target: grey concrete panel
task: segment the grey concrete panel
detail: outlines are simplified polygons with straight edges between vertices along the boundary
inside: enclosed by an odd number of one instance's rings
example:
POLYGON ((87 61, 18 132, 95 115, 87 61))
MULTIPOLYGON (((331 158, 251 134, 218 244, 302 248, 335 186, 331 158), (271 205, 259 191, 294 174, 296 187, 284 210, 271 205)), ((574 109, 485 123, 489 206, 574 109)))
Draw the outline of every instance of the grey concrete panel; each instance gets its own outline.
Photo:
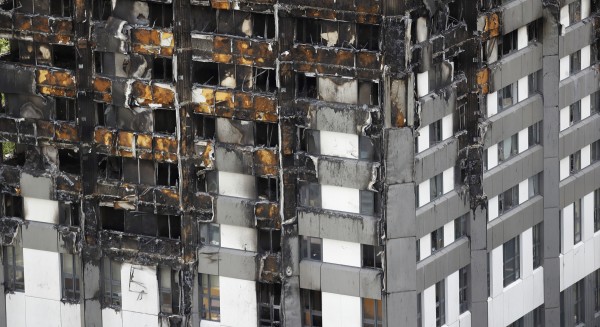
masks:
POLYGON ((364 127, 370 124, 371 114, 369 110, 364 110, 360 107, 356 106, 349 106, 345 104, 336 105, 331 103, 314 103, 309 108, 309 113, 307 116, 307 123, 309 128, 334 132, 361 135, 364 127))
POLYGON ((416 316, 417 310, 417 299, 416 292, 412 291, 407 292, 403 292, 387 294, 385 302, 385 322, 387 327, 404 326, 417 326, 416 316))
POLYGON ((290 278, 286 278, 283 282, 283 304, 282 308, 283 314, 283 326, 300 326, 302 323, 302 318, 301 305, 299 301, 300 297, 300 292, 299 281, 297 276, 290 278))
POLYGON ((600 75, 594 65, 587 68, 562 80, 559 85, 559 91, 558 98, 559 96, 558 108, 564 108, 572 104, 588 95, 592 94, 600 89, 600 75))
POLYGON ((417 288, 416 292, 421 292, 457 270, 466 266, 470 263, 471 252, 468 238, 464 237, 457 240, 451 244, 445 247, 441 250, 424 259, 417 263, 417 274, 423 274, 423 283, 422 288, 417 288), (461 258, 468 258, 468 262, 461 262, 461 258))
POLYGON ((245 227, 254 228, 255 224, 254 203, 246 199, 233 197, 223 196, 221 195, 216 198, 215 219, 215 223, 245 227))
POLYGON ((561 145, 559 148, 559 158, 563 158, 574 153, 584 147, 600 139, 600 115, 594 114, 589 117, 573 125, 559 134, 559 138, 561 145))
POLYGON ((383 272, 378 269, 368 269, 364 268, 360 270, 360 287, 359 285, 360 293, 360 297, 364 298, 381 299, 382 297, 381 286, 382 288, 382 278, 383 272))
POLYGON ((503 5, 502 21, 503 25, 502 33, 506 34, 518 28, 526 25, 536 20, 542 16, 542 6, 540 2, 536 0, 522 0, 518 1, 513 1, 503 5))
POLYGON ((454 83, 443 89, 444 93, 440 94, 433 92, 419 99, 420 105, 420 122, 421 126, 425 126, 441 119, 447 115, 454 112, 456 105, 456 86, 454 83))
POLYGON ((387 238, 389 239, 412 236, 416 235, 415 202, 414 183, 406 183, 402 184, 392 185, 388 187, 385 214, 387 226, 386 233, 387 238))
POLYGON ((321 291, 321 268, 322 262, 318 261, 306 260, 302 260, 299 265, 300 267, 300 288, 321 291))
POLYGON ((510 137, 527 127, 542 120, 543 99, 541 95, 535 95, 489 118, 489 125, 484 136, 484 148, 486 149, 490 146, 510 137))
POLYGON ((565 29, 565 35, 560 36, 559 43, 559 53, 560 59, 575 52, 583 48, 584 47, 593 43, 593 18, 591 17, 570 26, 565 29))
POLYGON ((223 171, 235 173, 246 173, 248 169, 244 169, 244 160, 242 152, 234 151, 230 149, 222 147, 215 147, 214 151, 216 168, 220 171, 223 171))
POLYGON ((501 245, 530 228, 534 225, 534 222, 540 222, 543 218, 543 197, 538 195, 506 213, 488 223, 488 235, 492 235, 491 239, 488 238, 488 251, 501 245), (533 217, 538 214, 540 217, 533 217))
POLYGON ((543 165, 539 165, 543 157, 543 146, 537 145, 484 173, 483 178, 483 185, 484 193, 490 198, 494 197, 499 194, 518 184, 520 182, 540 172, 544 169, 543 165), (539 166, 529 168, 527 165, 533 164, 534 163, 538 164, 539 166), (524 174, 523 165, 526 165, 526 168, 527 175, 524 174))
POLYGON ((252 252, 237 250, 233 249, 221 248, 219 252, 219 275, 222 276, 247 280, 256 280, 257 268, 256 257, 256 253, 252 252))
POLYGON ((471 281, 472 288, 470 288, 471 297, 472 302, 486 302, 488 298, 487 289, 487 250, 472 250, 471 253, 470 271, 471 281))
POLYGON ((534 43, 516 52, 505 57, 491 66, 491 78, 492 84, 490 92, 494 92, 517 81, 522 78, 539 70, 542 68, 542 46, 538 43, 534 43))
POLYGON ((416 214, 416 226, 417 238, 420 238, 429 233, 441 227, 445 224, 467 213, 470 209, 468 200, 461 198, 459 194, 454 190, 453 190, 432 202, 418 208, 416 214), (450 208, 452 208, 453 216, 449 216, 450 208))
POLYGON ((219 252, 220 248, 211 246, 203 246, 198 252, 198 272, 206 274, 219 275, 219 252))
POLYGON ((50 178, 44 177, 36 177, 22 171, 20 180, 21 192, 21 196, 47 200, 51 200, 54 187, 50 178))
POLYGON ((385 246, 386 261, 385 259, 386 270, 386 291, 393 292, 415 290, 416 276, 416 239, 413 237, 405 237, 407 238, 390 239, 386 242, 385 246))
POLYGON ((457 160, 458 152, 458 140, 455 138, 450 138, 420 153, 415 156, 414 169, 415 174, 414 177, 415 183, 418 184, 425 180, 429 179, 441 173, 445 170, 455 165, 457 160))
POLYGON ((83 313, 83 321, 82 326, 98 327, 103 327, 102 320, 102 309, 100 301, 97 299, 87 299, 87 297, 84 301, 84 305, 82 309, 83 313))
POLYGON ((331 211, 323 211, 315 212, 300 208, 298 209, 299 231, 301 235, 332 239, 358 243, 376 245, 378 244, 377 224, 379 218, 375 217, 331 211))
POLYGON ((564 204, 561 208, 571 203, 575 200, 593 191, 598 187, 598 183, 584 183, 583 181, 587 179, 598 181, 597 175, 600 173, 600 162, 597 162, 583 169, 577 173, 565 179, 560 182, 560 197, 565 199, 564 204))
POLYGON ((360 272, 361 268, 340 265, 328 263, 323 263, 321 267, 321 291, 352 296, 360 297, 360 272))
POLYGON ((371 162, 349 159, 329 157, 323 156, 319 158, 317 165, 317 175, 320 184, 337 186, 363 190, 367 189, 374 183, 377 176, 377 169, 379 165, 371 162))
POLYGON ((320 237, 320 214, 307 211, 302 211, 298 210, 298 234, 300 235, 307 236, 320 237))
POLYGON ((386 129, 384 132, 384 136, 386 183, 391 184, 404 183, 413 181, 414 140, 412 129, 408 128, 401 128, 399 129, 386 129))
POLYGON ((22 232, 23 247, 26 248, 54 252, 58 252, 58 233, 54 226, 55 225, 31 221, 27 224, 23 225, 21 230, 22 232))
MULTIPOLYGON (((544 272, 544 283, 545 293, 552 294, 560 294, 560 261, 558 257, 554 257, 550 258, 546 257, 543 264, 544 272)), ((549 307, 560 307, 560 301, 553 302, 555 301, 550 302, 548 298, 545 295, 545 305, 549 307)))

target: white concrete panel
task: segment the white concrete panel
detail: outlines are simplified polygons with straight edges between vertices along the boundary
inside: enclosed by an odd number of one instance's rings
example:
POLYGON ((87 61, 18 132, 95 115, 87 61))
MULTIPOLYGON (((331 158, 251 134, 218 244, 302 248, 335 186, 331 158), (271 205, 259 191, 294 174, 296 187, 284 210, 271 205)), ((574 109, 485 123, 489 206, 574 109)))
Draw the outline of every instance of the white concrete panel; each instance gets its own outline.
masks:
POLYGON ((322 155, 333 156, 354 159, 358 159, 359 143, 359 135, 326 131, 319 131, 320 145, 320 151, 322 155))
POLYGON ((248 251, 256 251, 257 247, 257 238, 256 229, 238 226, 229 225, 221 224, 220 227, 221 247, 241 250, 248 251))
POLYGON ((429 148, 430 141, 429 134, 429 125, 428 125, 421 127, 418 132, 420 134, 417 138, 417 142, 418 152, 421 152, 429 148))
POLYGON ((321 185, 321 203, 323 209, 327 209, 355 213, 360 213, 360 191, 357 189, 327 185, 321 185))
POLYGON ((431 255, 431 233, 428 233, 421 238, 419 242, 420 246, 420 260, 422 260, 426 258, 431 255))
POLYGON ((527 26, 521 26, 517 31, 517 49, 519 50, 525 48, 528 44, 528 39, 527 26))
POLYGON ((81 308, 80 304, 60 303, 60 311, 62 327, 82 327, 81 320, 81 308))
POLYGON ((517 83, 518 91, 518 102, 520 102, 528 98, 529 94, 529 90, 528 87, 529 85, 528 76, 526 76, 518 80, 518 85, 517 83))
POLYGON ((361 243, 356 243, 336 240, 328 239, 322 239, 323 253, 323 262, 333 263, 337 264, 357 267, 361 267, 361 243))
POLYGON ((589 95, 583 98, 582 98, 580 103, 581 105, 581 118, 582 120, 590 116, 591 114, 591 96, 589 95))
POLYGON ((519 153, 521 153, 527 150, 529 146, 528 134, 528 128, 526 128, 518 132, 518 149, 519 153))
POLYGON ((444 246, 447 246, 454 242, 455 240, 454 220, 451 221, 444 225, 444 246))
POLYGON ((591 58, 591 48, 589 44, 581 49, 581 70, 583 70, 588 67, 590 66, 591 58))
POLYGON ((25 220, 31 221, 35 221, 54 224, 58 224, 58 201, 47 200, 28 197, 23 197, 23 206, 24 210, 25 220))
POLYGON ((445 194, 453 190, 454 190, 454 167, 450 167, 443 172, 443 181, 442 186, 443 190, 443 194, 445 194))
POLYGON ((221 327, 221 323, 220 322, 204 320, 201 320, 200 323, 200 327, 221 327))
POLYGON ((487 169, 490 170, 497 166, 498 164, 498 145, 494 144, 487 149, 487 169))
POLYGON ((593 238, 589 239, 583 243, 584 245, 585 256, 584 263, 585 267, 583 275, 585 276, 590 274, 594 272, 596 268, 594 264, 594 253, 595 255, 594 246, 594 242, 593 238))
POLYGON ((498 196, 496 196, 488 200, 488 217, 489 221, 493 221, 492 220, 497 218, 498 216, 498 196))
POLYGON ((105 327, 123 327, 121 311, 117 311, 110 308, 104 308, 106 309, 102 309, 102 326, 105 327))
POLYGON ((519 204, 521 204, 527 201, 528 199, 529 194, 528 193, 528 188, 529 184, 528 180, 524 180, 518 184, 519 190, 519 204))
POLYGON ((22 327, 26 327, 26 313, 25 294, 21 292, 16 292, 12 294, 11 293, 5 294, 6 304, 6 320, 7 326, 22 327))
POLYGON ((436 286, 434 284, 422 292, 422 319, 423 327, 436 327, 436 311, 435 294, 435 290, 436 286))
POLYGON ((152 315, 135 312, 127 311, 123 311, 122 315, 123 319, 123 326, 158 327, 159 325, 158 321, 159 319, 157 315, 152 315))
POLYGON ((23 248, 25 293, 27 296, 55 300, 61 300, 60 261, 60 253, 23 248))
POLYGON ((422 97, 428 94, 429 92, 429 75, 428 71, 423 73, 418 73, 417 76, 417 89, 418 97, 422 97))
POLYGON ((442 118, 442 140, 445 140, 453 136, 453 116, 454 115, 450 114, 442 118))
POLYGON ((430 180, 425 180, 419 184, 419 206, 422 206, 430 202, 430 180))
POLYGON ((562 253, 566 253, 570 251, 573 247, 574 237, 573 233, 574 231, 574 207, 573 203, 563 208, 562 215, 562 253))
POLYGON ((562 80, 568 77, 570 73, 570 59, 569 55, 566 56, 560 59, 559 65, 560 69, 560 80, 562 80))
POLYGON ((532 228, 529 228, 521 234, 521 243, 520 241, 521 249, 521 275, 523 279, 527 278, 531 276, 533 272, 533 239, 532 228))
POLYGON ((220 310, 222 326, 241 327, 255 327, 257 320, 256 285, 255 281, 250 281, 219 276, 220 292, 220 300, 221 306, 220 310))
POLYGON ((492 312, 492 324, 489 325, 492 327, 505 327, 504 320, 504 311, 503 300, 504 294, 500 293, 497 297, 493 299, 492 312))
POLYGON ((26 306, 25 310, 30 314, 26 314, 26 327, 61 327, 61 322, 60 311, 61 302, 57 300, 52 300, 28 296, 26 296, 25 302, 26 306))
POLYGON ((570 126, 570 107, 564 107, 566 108, 562 108, 559 113, 560 119, 559 125, 560 127, 560 131, 562 131, 566 129, 570 126))
POLYGON ((581 0, 581 12, 582 10, 581 17, 583 19, 589 17, 591 9, 591 0, 581 0))
POLYGON ((487 107, 486 105, 487 112, 487 116, 488 118, 496 114, 497 113, 498 105, 498 97, 497 92, 489 93, 486 97, 486 101, 487 107))
POLYGON ((455 272, 447 276, 445 284, 446 286, 446 304, 447 308, 446 313, 446 324, 450 324, 454 323, 458 321, 459 313, 459 272, 455 270, 455 272))
POLYGON ((255 181, 255 177, 251 175, 250 175, 220 171, 218 172, 219 186, 219 194, 221 195, 244 198, 252 199, 256 198, 255 181))
POLYGON ((591 192, 582 198, 582 240, 586 241, 594 237, 594 192, 591 192))
POLYGON ((350 104, 357 104, 358 86, 358 81, 355 79, 322 77, 318 77, 318 89, 319 99, 330 102, 336 102, 350 104))
POLYGON ((559 171, 560 169, 559 176, 560 180, 562 180, 566 178, 570 175, 570 167, 569 156, 566 157, 560 160, 560 164, 559 171))
POLYGON ((490 256, 491 282, 491 286, 490 293, 492 298, 494 298, 501 294, 503 289, 503 246, 501 245, 492 250, 489 254, 490 256))
POLYGON ((419 43, 425 41, 427 38, 428 33, 427 24, 427 19, 424 17, 420 17, 417 19, 416 26, 416 30, 417 42, 419 43))
POLYGON ((574 245, 573 250, 573 280, 572 282, 574 283, 582 279, 585 275, 585 247, 583 241, 574 245))
POLYGON ((569 10, 568 5, 566 5, 560 8, 560 24, 562 25, 562 29, 561 33, 563 36, 565 32, 565 28, 569 26, 570 24, 569 10))
POLYGON ((580 149, 581 165, 581 169, 583 169, 590 165, 591 161, 591 149, 590 145, 588 145, 580 149))
POLYGON ((466 312, 460 315, 459 320, 459 327, 471 327, 471 315, 470 311, 466 311, 466 312))
POLYGON ((544 278, 543 273, 544 271, 542 267, 536 269, 533 273, 533 291, 532 295, 533 299, 533 308, 537 308, 540 305, 544 303, 544 278))
POLYGON ((562 278, 561 291, 562 291, 572 285, 574 280, 573 265, 573 251, 569 251, 563 255, 563 268, 561 276, 562 278))
POLYGON ((362 326, 361 319, 361 298, 350 296, 324 292, 322 294, 322 320, 323 326, 339 326, 360 327, 362 326))
POLYGON ((504 324, 507 325, 515 321, 522 316, 524 304, 524 299, 525 295, 523 291, 522 279, 517 281, 509 285, 504 289, 503 300, 503 305, 504 309, 503 312, 504 324))
MULTIPOLYGON (((158 287, 158 283, 156 271, 156 267, 152 266, 133 265, 129 263, 122 263, 121 270, 122 312, 128 311, 153 315, 157 315, 159 312, 158 287)), ((129 326, 125 321, 125 317, 123 313, 123 322, 124 326, 129 326)))

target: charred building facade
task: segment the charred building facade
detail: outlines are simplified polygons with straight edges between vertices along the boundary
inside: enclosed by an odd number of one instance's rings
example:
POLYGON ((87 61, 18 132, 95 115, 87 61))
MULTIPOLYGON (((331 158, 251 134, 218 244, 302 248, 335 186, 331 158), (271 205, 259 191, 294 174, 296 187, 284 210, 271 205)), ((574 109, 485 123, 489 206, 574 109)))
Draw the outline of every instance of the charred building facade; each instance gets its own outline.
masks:
POLYGON ((598 4, 594 0, 139 0, 0 0, 0 36, 7 46, 0 58, 0 143, 0 242, 2 249, 0 327, 67 326, 391 326, 596 326, 600 318, 600 99, 598 4))

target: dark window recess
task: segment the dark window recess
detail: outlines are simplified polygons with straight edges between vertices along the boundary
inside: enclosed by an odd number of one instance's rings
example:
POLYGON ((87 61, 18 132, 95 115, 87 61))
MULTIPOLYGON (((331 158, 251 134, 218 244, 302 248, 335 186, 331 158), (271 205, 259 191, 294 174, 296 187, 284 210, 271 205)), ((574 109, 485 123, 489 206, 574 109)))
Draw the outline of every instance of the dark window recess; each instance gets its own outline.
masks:
POLYGON ((99 206, 102 225, 102 229, 117 231, 124 232, 124 210, 118 210, 112 207, 99 206))
POLYGON ((103 297, 103 301, 104 305, 115 308, 119 308, 121 305, 121 264, 112 260, 108 257, 104 257, 102 261, 102 272, 103 290, 104 288, 103 297))
POLYGON ((211 223, 200 223, 200 243, 203 245, 220 246, 220 225, 211 223))
POLYGON ((519 189, 518 185, 517 185, 498 195, 498 211, 500 215, 504 213, 517 206, 519 201, 519 189))
POLYGON ((301 236, 301 242, 300 246, 301 250, 301 258, 306 259, 320 261, 322 260, 322 239, 313 237, 305 236, 301 236))
POLYGON ((434 122, 429 125, 429 145, 430 147, 442 141, 442 121, 441 119, 434 122))
POLYGON ((574 174, 578 172, 581 168, 581 151, 579 150, 569 156, 570 172, 570 174, 574 174))
POLYGON ((422 306, 421 293, 418 293, 417 296, 417 327, 422 327, 422 306))
POLYGON ((95 20, 107 20, 110 16, 112 12, 112 0, 93 0, 92 17, 95 20))
POLYGON ((444 230, 443 226, 438 229, 433 231, 431 234, 431 255, 444 247, 444 230))
POLYGON ((2 156, 0 162, 7 165, 16 166, 23 166, 25 163, 26 154, 27 150, 27 146, 11 142, 0 142, 1 147, 2 151, 2 156))
POLYGON ((122 157, 118 157, 110 156, 98 155, 98 177, 102 179, 113 179, 120 180, 122 176, 122 157))
POLYGON ((581 103, 582 102, 578 101, 570 105, 569 110, 569 120, 570 124, 572 124, 580 121, 581 119, 581 103))
POLYGON ((598 189, 594 191, 594 232, 597 232, 600 228, 600 189, 598 189))
POLYGON ((104 73, 104 52, 95 51, 93 52, 95 73, 98 74, 104 73))
POLYGON ((128 233, 150 236, 157 236, 158 225, 157 222, 157 216, 152 213, 140 212, 129 211, 125 211, 124 227, 124 231, 128 233))
POLYGON ((378 213, 377 208, 379 207, 376 205, 378 197, 376 192, 365 190, 359 190, 359 197, 360 201, 359 206, 359 211, 361 215, 365 215, 372 216, 378 213))
POLYGON ((76 103, 74 99, 62 98, 58 97, 54 99, 56 100, 55 106, 56 116, 56 120, 67 121, 76 121, 77 117, 77 110, 76 103))
POLYGON ((543 253, 543 246, 542 248, 543 240, 542 242, 543 236, 543 221, 534 226, 532 230, 533 242, 533 268, 536 269, 542 265, 543 253))
POLYGON ((66 203, 61 201, 59 204, 59 224, 67 226, 80 226, 79 211, 79 207, 80 209, 79 203, 66 203))
POLYGON ((9 11, 15 8, 15 1, 18 1, 16 0, 9 0, 1 2, 0 3, 0 9, 4 10, 5 11, 9 11))
POLYGON ((359 159, 362 160, 367 160, 371 161, 375 160, 379 160, 379 153, 377 147, 374 146, 373 141, 370 137, 363 136, 359 136, 359 159))
POLYGON ((541 144, 541 137, 542 133, 541 132, 542 126, 540 122, 539 122, 529 126, 528 131, 528 135, 529 147, 530 147, 537 144, 541 144))
POLYGON ((131 183, 136 183, 148 185, 155 185, 154 162, 150 160, 123 158, 122 161, 123 177, 123 181, 131 183))
POLYGON ((443 279, 435 284, 435 288, 436 320, 436 326, 440 327, 446 323, 445 317, 445 280, 443 279))
POLYGON ((256 177, 256 181, 257 195, 259 199, 264 200, 275 202, 279 200, 279 182, 277 177, 256 177))
POLYGON ((175 110, 163 109, 156 109, 152 111, 154 115, 154 132, 159 133, 170 134, 174 134, 176 130, 176 114, 175 110))
POLYGON ((379 84, 371 81, 358 81, 358 104, 360 105, 364 104, 369 105, 379 105, 379 84))
POLYGON ((383 301, 369 298, 362 298, 362 323, 364 327, 383 327, 383 313, 382 302, 383 301))
POLYGON ((62 267, 61 271, 62 281, 62 298, 72 300, 79 301, 80 295, 80 277, 81 269, 79 263, 78 256, 72 254, 66 253, 61 254, 62 267))
POLYGON ((443 173, 442 173, 435 176, 430 179, 430 202, 433 201, 439 197, 443 195, 443 173))
MULTIPOLYGON (((76 68, 76 52, 74 47, 70 46, 62 45, 58 45, 54 44, 52 45, 53 61, 53 66, 66 69, 73 70, 76 68)), ((50 2, 54 2, 54 0, 50 2)))
POLYGON ((383 246, 377 246, 362 244, 362 266, 369 268, 377 268, 382 269, 382 264, 383 246))
POLYGON ((193 61, 192 66, 192 83, 196 83, 204 85, 212 85, 214 86, 219 85, 219 64, 212 62, 205 62, 193 61))
POLYGON ((518 49, 518 29, 497 38, 498 42, 498 55, 503 56, 510 54, 518 49))
POLYGON ((317 80, 316 76, 308 76, 304 73, 296 73, 296 96, 299 97, 313 98, 316 99, 318 95, 317 92, 317 80))
POLYGON ((259 146, 274 147, 278 145, 278 124, 274 123, 255 122, 254 126, 255 128, 255 145, 259 146))
POLYGON ((178 168, 177 164, 169 163, 157 163, 157 180, 156 184, 166 186, 177 186, 178 184, 179 175, 178 168))
POLYGON ((356 48, 360 50, 366 50, 379 51, 379 40, 380 28, 378 25, 356 24, 357 43, 356 48))
POLYGON ((217 15, 218 11, 214 10, 210 7, 198 6, 191 6, 191 19, 192 17, 191 26, 192 31, 202 32, 207 33, 215 33, 217 30, 217 15))
POLYGON ((158 269, 158 281, 160 309, 161 313, 168 314, 179 314, 179 299, 180 291, 178 273, 170 269, 170 267, 160 265, 158 269))
POLYGON ((321 37, 321 28, 319 20, 304 18, 297 18, 295 26, 296 26, 295 42, 300 43, 316 44, 320 43, 321 37))
POLYGON ((594 163, 600 160, 600 140, 593 142, 590 147, 591 149, 591 163, 594 163))
POLYGON ((204 139, 214 139, 215 137, 216 126, 216 121, 214 117, 197 114, 194 115, 195 126, 196 130, 195 131, 196 137, 204 139))
POLYGON ((579 324, 583 324, 585 320, 584 284, 584 280, 581 280, 575 284, 573 288, 573 321, 575 324, 575 326, 579 326, 579 324))
POLYGON ((581 69, 581 50, 579 50, 570 55, 570 69, 569 74, 572 75, 580 71, 581 69))
POLYGON ((504 288, 520 278, 520 240, 518 236, 503 244, 503 282, 504 288))
POLYGON ((165 28, 172 27, 173 23, 173 8, 172 4, 163 4, 151 2, 147 2, 149 9, 149 25, 155 27, 163 27, 165 28))
POLYGON ((2 259, 4 268, 4 286, 6 291, 16 291, 23 292, 25 291, 24 284, 24 271, 23 250, 21 242, 17 241, 11 246, 3 246, 3 255, 2 259))
POLYGON ((105 112, 107 105, 108 104, 102 103, 96 103, 96 125, 100 126, 104 126, 105 124, 105 112))
POLYGON ((599 269, 594 272, 594 285, 595 283, 594 292, 594 308, 596 313, 600 312, 600 269, 599 269))
POLYGON ((257 38, 271 39, 275 37, 275 20, 273 14, 264 14, 252 13, 253 25, 253 36, 257 38))
POLYGON ((180 216, 176 215, 157 215, 158 235, 160 237, 168 238, 173 239, 179 239, 181 235, 181 221, 180 216))
POLYGON ((455 234, 455 239, 458 239, 463 236, 467 235, 468 231, 468 225, 470 214, 471 213, 467 213, 456 219, 454 220, 455 234))
POLYGON ((574 225, 573 229, 574 235, 574 244, 581 242, 582 238, 582 199, 578 199, 573 203, 574 213, 573 220, 574 218, 574 225))
POLYGON ((304 289, 300 289, 301 295, 302 317, 302 326, 307 327, 322 327, 322 311, 321 292, 312 290, 304 289))
POLYGON ((259 248, 262 252, 266 252, 275 253, 281 251, 281 230, 272 230, 270 229, 266 230, 260 229, 258 232, 258 242, 259 248))
POLYGON ((3 215, 9 217, 17 217, 24 218, 23 209, 23 201, 22 197, 4 193, 3 196, 3 211, 4 209, 3 215))
POLYGON ((305 206, 317 208, 321 208, 321 191, 320 184, 312 183, 301 181, 300 183, 299 202, 301 206, 305 206))
POLYGON ((58 149, 59 163, 59 170, 66 173, 75 174, 79 175, 81 173, 80 158, 80 153, 70 149, 58 149))
POLYGON ((281 284, 273 284, 261 283, 257 283, 258 301, 258 311, 259 326, 264 327, 277 327, 281 326, 280 313, 281 291, 281 284))
POLYGON ((459 270, 459 311, 461 314, 469 310, 468 292, 469 280, 469 266, 465 266, 459 270))
POLYGON ((539 87, 540 87, 539 83, 539 79, 540 79, 539 75, 541 75, 541 70, 537 72, 533 73, 528 76, 528 96, 532 96, 538 93, 539 87))
POLYGON ((156 58, 153 60, 152 79, 172 81, 173 77, 172 59, 168 58, 156 58))
POLYGON ((582 20, 581 14, 582 12, 581 4, 581 0, 577 0, 572 2, 568 5, 569 13, 569 24, 572 25, 582 20))
POLYGON ((253 67, 254 79, 254 90, 262 92, 275 92, 277 88, 276 83, 276 71, 272 69, 264 69, 253 67))
POLYGON ((200 318, 203 320, 216 321, 220 321, 220 291, 219 276, 217 275, 199 274, 199 304, 200 318))

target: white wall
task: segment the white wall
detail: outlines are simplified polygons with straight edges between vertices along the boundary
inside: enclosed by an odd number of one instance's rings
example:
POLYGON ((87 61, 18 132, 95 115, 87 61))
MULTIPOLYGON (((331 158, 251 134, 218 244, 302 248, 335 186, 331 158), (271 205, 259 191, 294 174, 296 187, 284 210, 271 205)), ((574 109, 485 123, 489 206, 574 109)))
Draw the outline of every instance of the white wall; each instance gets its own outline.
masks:
POLYGON ((494 144, 487 149, 487 169, 490 170, 498 165, 498 145, 494 144))
POLYGON ((357 267, 361 267, 361 244, 359 243, 348 242, 324 238, 322 241, 323 251, 323 262, 333 263, 337 264, 357 267))
POLYGON ((488 53, 487 60, 488 58, 488 64, 495 63, 498 59, 498 49, 497 40, 493 39, 486 42, 486 48, 484 49, 488 49, 490 50, 488 53))
POLYGON ((453 116, 454 115, 450 114, 442 118, 442 140, 445 140, 453 136, 453 116))
POLYGON ((574 236, 573 234, 574 230, 574 204, 572 203, 567 206, 563 208, 562 215, 562 222, 561 220, 562 226, 562 253, 568 252, 573 248, 574 236))
POLYGON ((525 48, 528 44, 528 39, 527 26, 521 26, 517 31, 517 49, 519 50, 525 48))
POLYGON ((526 179, 518 184, 519 190, 519 204, 521 204, 527 201, 529 196, 529 183, 528 179, 526 179))
POLYGON ((581 67, 580 69, 582 70, 590 66, 591 58, 591 48, 589 44, 581 49, 581 67))
POLYGON ((340 157, 354 159, 358 159, 359 147, 359 140, 358 136, 359 135, 326 131, 321 130, 319 133, 320 143, 320 151, 322 155, 340 157))
POLYGON ((328 185, 321 185, 321 200, 322 208, 327 209, 355 213, 360 213, 360 190, 350 188, 328 185))
POLYGON ((158 320, 158 316, 156 315, 145 314, 136 312, 126 311, 122 311, 123 326, 128 326, 151 327, 158 327, 159 325, 158 320))
POLYGON ((26 314, 26 327, 52 327, 61 325, 61 302, 53 300, 38 298, 30 296, 26 296, 26 308, 25 306, 26 314))
POLYGON ((570 160, 569 156, 566 157, 560 160, 559 167, 559 176, 560 180, 562 180, 566 178, 570 175, 570 160))
POLYGON ((27 297, 33 297, 59 301, 61 297, 60 264, 60 253, 23 248, 24 270, 25 293, 27 297))
POLYGON ((560 131, 562 131, 566 129, 570 126, 570 107, 568 106, 564 108, 563 108, 559 111, 559 115, 560 123, 559 121, 560 131))
POLYGON ((591 9, 591 0, 581 0, 581 9, 582 13, 581 14, 582 20, 588 17, 589 17, 591 9))
POLYGON ((428 125, 421 127, 418 132, 417 143, 418 152, 421 152, 429 148, 430 141, 429 134, 429 125, 428 125))
POLYGON ((495 197, 489 199, 488 202, 488 220, 491 221, 499 216, 498 197, 499 196, 495 196, 495 197))
POLYGON ((581 118, 582 120, 590 116, 591 114, 591 99, 590 95, 586 96, 587 97, 582 98, 580 103, 581 105, 581 118))
POLYGON ((62 327, 78 327, 82 326, 81 323, 81 305, 77 304, 61 303, 60 310, 61 319, 62 327))
POLYGON ((106 309, 102 309, 102 326, 105 327, 123 327, 121 311, 117 311, 110 308, 104 308, 106 309))
POLYGON ((451 221, 444 225, 444 230, 443 228, 444 234, 444 246, 447 246, 454 242, 455 240, 454 220, 451 221))
POLYGON ((492 92, 494 93, 491 93, 486 96, 487 108, 487 117, 491 117, 497 113, 498 103, 498 97, 497 92, 492 92))
POLYGON ((560 59, 559 65, 560 69, 560 80, 562 80, 570 76, 570 56, 568 55, 560 59))
POLYGON ((135 265, 128 263, 121 264, 121 288, 122 300, 123 322, 124 326, 130 326, 126 320, 125 312, 128 311, 158 316, 159 310, 158 285, 157 275, 155 266, 149 266, 135 265))
POLYGON ((591 147, 592 146, 588 145, 580 149, 581 167, 581 169, 583 169, 588 166, 590 165, 591 161, 591 147))
POLYGON ((26 327, 26 313, 25 294, 21 292, 16 292, 12 294, 10 293, 5 294, 6 304, 6 316, 7 326, 16 327, 26 327))
POLYGON ((445 283, 446 307, 446 325, 450 325, 454 323, 458 320, 460 311, 459 304, 459 272, 455 270, 455 272, 447 276, 445 283))
POLYGON ((219 194, 223 195, 228 196, 252 199, 256 198, 255 181, 255 177, 251 175, 250 175, 220 171, 218 172, 219 188, 219 194))
POLYGON ((528 136, 528 128, 526 128, 518 132, 518 149, 519 153, 521 153, 527 150, 529 146, 528 141, 529 143, 528 136))
POLYGON ((419 206, 422 206, 430 202, 430 180, 428 179, 419 184, 419 206))
POLYGON ((31 221, 35 221, 47 223, 58 224, 59 217, 58 216, 58 201, 47 200, 35 198, 27 197, 23 197, 23 204, 24 210, 25 220, 31 221))
POLYGON ((248 251, 257 251, 257 234, 256 229, 252 228, 222 224, 221 223, 220 228, 221 247, 241 250, 248 251))
POLYGON ((565 30, 565 28, 569 26, 570 24, 569 10, 568 5, 566 5, 560 8, 560 24, 562 25, 562 29, 561 34, 564 34, 565 30))
POLYGON ((420 242, 420 260, 422 260, 426 258, 431 255, 431 235, 432 234, 428 233, 421 238, 419 242, 420 242))
POLYGON ((220 304, 221 326, 242 327, 255 327, 257 320, 256 285, 254 281, 251 281, 220 276, 219 278, 220 290, 220 304))
POLYGON ((361 305, 361 297, 356 297, 332 293, 322 292, 322 320, 323 326, 358 327, 362 327, 361 318, 361 314, 362 310, 361 305))
POLYGON ((519 79, 517 84, 518 90, 518 102, 520 102, 528 98, 529 94, 528 83, 529 85, 528 76, 522 77, 524 78, 519 79))
POLYGON ((357 98, 358 82, 356 79, 323 77, 319 76, 318 79, 318 87, 319 99, 326 101, 350 104, 357 104, 357 98))
POLYGON ((420 17, 417 19, 416 26, 416 30, 417 42, 419 43, 425 41, 427 38, 428 31, 427 26, 427 19, 424 17, 420 17))
POLYGON ((436 310, 435 295, 435 291, 436 285, 435 284, 424 290, 423 290, 421 298, 422 298, 422 323, 423 327, 436 327, 436 310))
POLYGON ((445 194, 453 190, 454 188, 454 167, 450 167, 443 172, 443 183, 442 181, 443 187, 443 194, 445 194))
POLYGON ((429 92, 429 76, 428 72, 423 72, 425 73, 418 73, 417 76, 417 91, 418 97, 422 97, 428 94, 429 92))

